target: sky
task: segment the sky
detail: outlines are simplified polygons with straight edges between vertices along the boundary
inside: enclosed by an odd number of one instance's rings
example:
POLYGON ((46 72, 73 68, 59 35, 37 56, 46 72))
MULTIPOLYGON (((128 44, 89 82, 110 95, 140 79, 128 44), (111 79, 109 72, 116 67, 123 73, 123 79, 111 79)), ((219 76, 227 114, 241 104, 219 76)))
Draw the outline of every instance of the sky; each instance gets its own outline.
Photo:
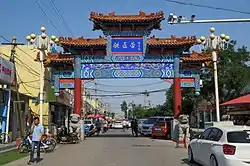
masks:
MULTIPOLYGON (((18 42, 26 43, 25 36, 32 33, 39 34, 40 26, 45 26, 47 30, 46 33, 49 35, 64 36, 72 36, 71 30, 75 38, 80 36, 93 38, 103 34, 101 31, 92 31, 92 23, 89 19, 89 15, 91 11, 106 13, 113 12, 117 14, 138 14, 140 9, 148 13, 162 11, 167 19, 169 13, 189 17, 195 13, 197 19, 210 19, 233 18, 250 18, 250 14, 245 14, 194 7, 171 3, 163 0, 127 0, 125 1, 113 0, 42 0, 38 1, 39 6, 35 0, 26 0, 22 1, 14 0, 2 0, 0 3, 0 14, 1 18, 0 35, 10 40, 13 35, 17 37, 18 42), (57 14, 53 9, 50 1, 54 2, 62 15, 69 28, 66 28, 57 14)), ((165 19, 162 23, 162 31, 153 31, 152 34, 158 37, 169 37, 172 35, 181 36, 205 36, 209 35, 209 29, 211 26, 215 27, 217 36, 224 33, 230 36, 230 39, 237 40, 238 46, 245 45, 250 47, 250 23, 234 23, 212 24, 197 24, 175 25, 168 25, 165 19)), ((168 88, 171 85, 158 79, 109 79, 107 80, 96 80, 97 85, 90 83, 86 84, 86 87, 99 89, 109 91, 122 91, 137 92, 168 88), (144 84, 152 84, 147 86, 144 84)), ((184 2, 193 3, 201 5, 207 5, 215 7, 226 8, 248 12, 250 4, 249 0, 232 1, 226 0, 178 0, 184 2)), ((143 104, 145 96, 132 96, 134 97, 122 98, 115 97, 111 98, 102 98, 103 101, 108 104, 111 111, 120 112, 120 104, 125 99, 128 103, 133 101, 138 104, 139 103, 143 104)), ((152 94, 147 98, 153 105, 162 104, 165 100, 164 92, 152 94)), ((5 42, 1 38, 0 42, 5 42)))

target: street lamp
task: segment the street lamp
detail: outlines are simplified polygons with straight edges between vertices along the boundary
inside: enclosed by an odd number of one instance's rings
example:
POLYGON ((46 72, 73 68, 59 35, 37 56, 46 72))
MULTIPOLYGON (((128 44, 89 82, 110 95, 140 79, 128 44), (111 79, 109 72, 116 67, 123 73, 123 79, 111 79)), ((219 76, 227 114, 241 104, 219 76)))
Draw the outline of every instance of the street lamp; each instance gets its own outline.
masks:
POLYGON ((46 51, 49 51, 50 45, 58 42, 59 41, 55 35, 53 35, 50 37, 45 34, 46 29, 45 27, 41 27, 40 30, 41 30, 41 34, 37 36, 33 33, 27 36, 26 37, 26 41, 27 39, 29 46, 30 44, 32 45, 34 44, 39 51, 40 63, 40 93, 39 97, 40 107, 40 121, 42 125, 43 123, 43 112, 44 94, 44 58, 46 54, 46 51))
POLYGON ((204 48, 204 49, 209 48, 213 49, 212 50, 212 54, 214 77, 215 94, 216 112, 216 118, 219 123, 220 119, 220 115, 219 100, 218 83, 217 63, 217 55, 216 50, 218 49, 223 50, 227 48, 227 43, 230 39, 230 37, 224 34, 222 34, 219 36, 215 36, 214 31, 215 33, 215 28, 213 27, 210 28, 210 33, 211 33, 209 37, 207 38, 206 38, 203 36, 201 36, 198 40, 197 38, 197 43, 199 44, 203 44, 204 48))

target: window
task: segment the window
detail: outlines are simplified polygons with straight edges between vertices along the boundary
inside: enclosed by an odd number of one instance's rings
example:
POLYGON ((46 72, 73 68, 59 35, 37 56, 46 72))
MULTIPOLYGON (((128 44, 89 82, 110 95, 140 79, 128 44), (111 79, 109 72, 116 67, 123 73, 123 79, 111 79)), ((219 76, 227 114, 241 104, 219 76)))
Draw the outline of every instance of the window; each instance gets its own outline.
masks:
POLYGON ((164 121, 164 118, 159 118, 158 121, 164 121))
POLYGON ((209 140, 214 141, 219 141, 223 133, 221 130, 217 128, 213 128, 210 133, 209 136, 209 140))
POLYGON ((156 124, 156 126, 165 126, 165 122, 163 121, 158 121, 156 124))
POLYGON ((155 124, 157 122, 157 118, 152 118, 148 119, 148 121, 144 124, 155 124))
POLYGON ((208 139, 208 137, 212 129, 211 128, 207 128, 209 129, 206 129, 203 133, 201 137, 201 139, 208 139))
POLYGON ((250 131, 235 131, 233 132, 228 132, 227 135, 227 139, 229 143, 250 143, 250 131))

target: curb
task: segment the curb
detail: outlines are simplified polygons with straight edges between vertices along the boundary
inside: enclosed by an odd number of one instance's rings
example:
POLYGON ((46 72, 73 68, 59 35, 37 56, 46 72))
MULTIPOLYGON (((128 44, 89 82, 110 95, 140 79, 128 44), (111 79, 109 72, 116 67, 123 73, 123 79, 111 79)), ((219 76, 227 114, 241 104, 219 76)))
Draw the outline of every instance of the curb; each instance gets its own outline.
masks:
POLYGON ((15 143, 11 143, 9 144, 4 144, 4 145, 0 147, 0 153, 2 153, 10 151, 15 149, 16 148, 16 144, 15 143))

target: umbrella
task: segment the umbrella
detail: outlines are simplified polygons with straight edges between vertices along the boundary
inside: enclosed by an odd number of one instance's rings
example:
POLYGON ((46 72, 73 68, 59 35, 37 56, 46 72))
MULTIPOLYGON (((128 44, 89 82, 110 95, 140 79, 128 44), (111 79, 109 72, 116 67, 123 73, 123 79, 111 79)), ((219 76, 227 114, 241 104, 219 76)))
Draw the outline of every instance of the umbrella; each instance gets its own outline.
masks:
POLYGON ((99 114, 97 114, 97 116, 96 114, 94 118, 102 118, 106 116, 99 114))
POLYGON ((92 114, 87 115, 88 118, 94 118, 96 117, 92 114))

